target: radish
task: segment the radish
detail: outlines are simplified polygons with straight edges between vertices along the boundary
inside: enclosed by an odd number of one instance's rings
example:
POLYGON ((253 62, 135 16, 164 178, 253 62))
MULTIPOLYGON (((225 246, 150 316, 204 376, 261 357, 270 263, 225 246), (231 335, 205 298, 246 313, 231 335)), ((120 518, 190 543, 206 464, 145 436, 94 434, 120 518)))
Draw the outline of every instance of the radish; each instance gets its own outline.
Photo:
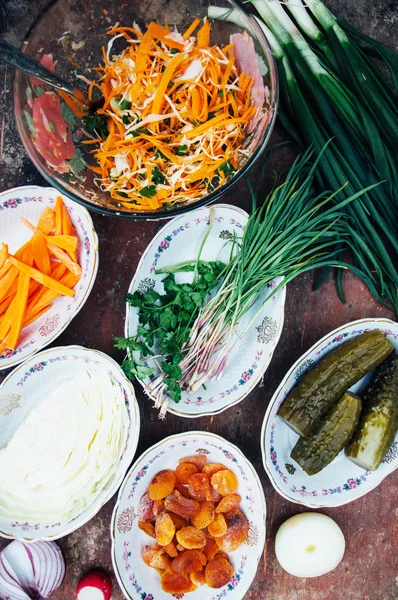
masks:
POLYGON ((76 596, 77 600, 110 600, 112 595, 112 584, 110 576, 104 572, 96 570, 97 571, 90 571, 81 578, 76 589, 76 596))

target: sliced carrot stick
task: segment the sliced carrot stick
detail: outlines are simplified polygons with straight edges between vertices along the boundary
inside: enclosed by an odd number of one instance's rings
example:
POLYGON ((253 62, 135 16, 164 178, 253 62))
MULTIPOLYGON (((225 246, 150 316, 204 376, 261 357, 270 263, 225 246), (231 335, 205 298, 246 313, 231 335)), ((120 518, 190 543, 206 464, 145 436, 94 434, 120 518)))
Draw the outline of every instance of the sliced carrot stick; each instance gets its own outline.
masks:
POLYGON ((28 296, 30 277, 26 272, 21 272, 18 279, 18 284, 17 293, 13 301, 14 306, 13 309, 13 316, 11 326, 8 337, 7 343, 7 347, 15 351, 22 327, 25 314, 28 296))
POLYGON ((13 299, 15 295, 15 292, 3 300, 0 304, 0 315, 4 315, 2 314, 7 310, 13 299))
MULTIPOLYGON (((76 230, 75 229, 70 218, 69 212, 67 208, 64 203, 62 215, 63 231, 63 235, 73 236, 77 238, 76 230)), ((77 256, 76 247, 75 251, 68 252, 69 255, 74 262, 77 262, 77 256)))
POLYGON ((62 214, 63 202, 61 196, 57 196, 56 200, 55 211, 55 226, 54 235, 61 235, 62 233, 62 214))
MULTIPOLYGON (((28 304, 26 316, 29 319, 53 302, 60 294, 55 291, 50 289, 46 289, 45 291, 37 301, 32 303, 30 301, 28 304)), ((62 278, 60 282, 70 288, 74 287, 78 281, 78 278, 74 274, 70 272, 62 278)))
POLYGON ((206 20, 201 28, 198 32, 197 37, 197 47, 199 48, 203 48, 209 45, 210 39, 210 24, 208 20, 206 20))
POLYGON ((49 242, 46 242, 49 250, 63 263, 64 263, 69 270, 76 275, 80 277, 82 273, 82 270, 79 264, 75 262, 61 249, 57 246, 49 242))
POLYGON ((39 318, 52 307, 49 305, 45 307, 42 310, 31 317, 27 319, 25 318, 23 325, 23 327, 26 327, 35 321, 39 318))
POLYGON ((2 243, 2 246, 0 252, 0 269, 3 267, 7 259, 8 255, 8 245, 4 243, 2 243))
POLYGON ((43 285, 60 293, 60 294, 72 297, 75 295, 75 292, 66 286, 62 284, 58 281, 42 273, 38 270, 25 264, 25 263, 19 261, 12 256, 9 257, 10 262, 22 272, 28 275, 43 285))
POLYGON ((8 271, 0 281, 0 301, 7 297, 8 292, 17 276, 18 276, 18 272, 19 271, 14 268, 10 268, 8 271))
POLYGON ((55 211, 49 207, 46 207, 41 214, 37 223, 37 227, 43 234, 48 235, 54 230, 55 226, 55 222, 56 218, 55 211))
POLYGON ((4 340, 4 339, 7 335, 10 329, 13 317, 16 298, 14 297, 6 312, 1 321, 0 326, 0 340, 4 340))
POLYGON ((32 239, 32 253, 33 259, 36 264, 37 268, 43 273, 47 275, 51 275, 51 266, 50 259, 46 242, 45 237, 39 232, 35 234, 32 239))
MULTIPOLYGON (((65 250, 70 253, 76 253, 77 243, 77 238, 73 236, 65 235, 56 235, 52 236, 43 236, 50 250, 55 254, 49 246, 57 246, 60 248, 65 250)), ((28 221, 22 217, 22 220, 27 227, 37 234, 41 232, 36 228, 28 221)))

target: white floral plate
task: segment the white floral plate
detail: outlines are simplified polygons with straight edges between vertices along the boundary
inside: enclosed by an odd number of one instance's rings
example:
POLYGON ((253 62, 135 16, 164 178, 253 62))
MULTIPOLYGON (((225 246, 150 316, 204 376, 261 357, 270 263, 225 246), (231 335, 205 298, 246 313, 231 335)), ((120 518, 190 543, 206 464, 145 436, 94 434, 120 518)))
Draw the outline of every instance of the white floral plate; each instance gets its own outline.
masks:
MULTIPOLYGON (((339 506, 346 504, 364 495, 379 485, 383 479, 398 467, 398 434, 383 462, 375 472, 365 471, 346 458, 343 451, 323 470, 312 476, 307 475, 289 456, 299 437, 277 415, 278 408, 302 375, 324 356, 341 344, 358 335, 370 330, 380 330, 386 334, 398 353, 398 323, 382 318, 380 319, 364 319, 355 321, 340 327, 325 336, 307 351, 291 368, 282 381, 271 400, 264 418, 261 436, 261 444, 264 467, 276 491, 290 501, 313 508, 339 506)), ((366 386, 371 375, 370 373, 349 389, 360 393, 366 386)))
POLYGON ((15 368, 0 386, 0 448, 6 445, 19 425, 26 417, 34 405, 64 381, 80 371, 89 369, 95 372, 107 372, 123 391, 129 418, 129 426, 126 444, 115 472, 91 504, 79 515, 71 521, 59 523, 49 522, 45 523, 9 521, 0 518, 0 536, 28 541, 47 540, 54 540, 69 534, 90 520, 114 494, 120 485, 135 455, 140 431, 140 420, 139 409, 132 384, 127 380, 118 364, 103 352, 78 346, 64 346, 44 350, 15 368))
MULTIPOLYGON (((22 330, 18 346, 15 351, 10 351, 5 355, 0 357, 0 370, 7 369, 25 360, 55 340, 64 330, 80 310, 86 301, 94 284, 98 268, 98 240, 91 217, 85 208, 62 195, 63 201, 67 208, 80 240, 78 248, 78 259, 82 269, 82 277, 75 287, 76 295, 72 298, 61 296, 54 301, 52 307, 43 315, 30 325, 22 330)), ((29 239, 32 235, 28 228, 22 223, 21 218, 25 218, 35 225, 44 208, 49 206, 54 208, 56 197, 61 194, 55 189, 36 186, 26 186, 9 190, 0 194, 0 242, 6 242, 11 253, 15 252, 19 247, 29 239)))
MULTIPOLYGON (((196 393, 190 393, 183 391, 180 403, 169 402, 168 410, 176 415, 193 418, 199 416, 217 414, 239 402, 248 395, 261 379, 269 364, 282 332, 286 291, 284 286, 262 307, 254 321, 230 357, 222 377, 219 381, 210 381, 196 393)), ((173 219, 157 233, 143 254, 129 288, 130 293, 150 287, 164 294, 162 281, 166 275, 157 275, 154 270, 186 260, 196 259, 200 245, 209 225, 210 209, 214 215, 213 228, 205 243, 201 257, 204 260, 221 260, 228 262, 229 247, 225 247, 225 240, 234 233, 241 235, 247 222, 248 216, 246 212, 231 205, 220 204, 209 207, 204 207, 173 219)), ((125 335, 130 337, 136 333, 138 325, 138 309, 127 304, 126 312, 125 335)), ((276 285, 275 281, 265 288, 260 299, 241 321, 238 330, 242 330, 250 321, 271 290, 276 285)), ((192 280, 189 273, 176 274, 177 282, 192 280)), ((146 391, 151 379, 148 378, 140 382, 146 391)))
POLYGON ((141 497, 145 494, 153 477, 162 469, 175 469, 180 458, 197 454, 206 454, 209 462, 219 462, 235 473, 239 483, 238 492, 242 498, 241 509, 249 520, 250 526, 248 539, 244 544, 229 556, 236 573, 227 586, 219 589, 212 589, 205 586, 198 587, 196 591, 186 595, 187 600, 220 600, 225 597, 231 600, 239 600, 243 598, 256 574, 258 563, 264 550, 266 527, 266 506, 264 494, 258 475, 251 464, 238 448, 220 436, 202 431, 192 431, 168 437, 145 451, 133 465, 120 489, 111 524, 112 548, 112 560, 115 573, 121 589, 128 600, 171 600, 171 595, 162 591, 159 573, 145 564, 141 558, 142 548, 152 540, 138 528, 138 508, 141 497))

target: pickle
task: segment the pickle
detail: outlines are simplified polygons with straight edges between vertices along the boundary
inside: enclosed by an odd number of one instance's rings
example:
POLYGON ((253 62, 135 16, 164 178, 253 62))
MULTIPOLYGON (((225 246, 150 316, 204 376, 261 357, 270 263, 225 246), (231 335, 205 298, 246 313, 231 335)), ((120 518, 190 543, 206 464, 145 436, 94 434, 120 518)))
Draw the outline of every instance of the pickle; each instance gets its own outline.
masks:
POLYGON ((347 391, 332 407, 319 425, 312 431, 308 437, 300 437, 290 455, 293 460, 297 462, 308 475, 313 475, 317 473, 327 466, 338 454, 345 446, 352 436, 358 424, 362 406, 361 398, 347 391))
POLYGON ((393 350, 393 345, 381 331, 371 331, 360 335, 341 345, 331 352, 314 367, 311 371, 307 373, 287 397, 278 410, 279 416, 297 433, 305 437, 309 434, 334 403, 355 383, 381 363, 393 350))
POLYGON ((363 412, 359 426, 345 452, 347 457, 361 467, 367 470, 376 470, 379 466, 391 446, 398 428, 398 356, 394 354, 377 368, 363 396, 363 412))

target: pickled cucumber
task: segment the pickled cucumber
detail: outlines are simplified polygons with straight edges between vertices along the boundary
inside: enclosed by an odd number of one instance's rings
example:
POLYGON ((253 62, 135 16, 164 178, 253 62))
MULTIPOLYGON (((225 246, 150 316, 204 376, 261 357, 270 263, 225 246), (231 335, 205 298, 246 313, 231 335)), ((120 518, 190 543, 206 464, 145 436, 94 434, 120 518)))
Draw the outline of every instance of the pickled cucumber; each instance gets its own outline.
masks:
POLYGON ((393 350, 393 345, 381 331, 371 331, 360 335, 341 345, 331 352, 314 367, 311 371, 307 373, 287 397, 279 409, 278 414, 295 432, 303 436, 308 436, 334 403, 355 383, 381 363, 393 350))
POLYGON ((330 463, 345 446, 352 436, 358 424, 362 406, 361 398, 349 392, 347 392, 335 403, 319 425, 312 431, 308 437, 300 437, 291 453, 291 458, 297 462, 308 475, 313 475, 319 472, 330 463))
POLYGON ((393 441, 398 428, 398 356, 394 354, 378 367, 374 374, 370 383, 363 396, 363 412, 359 426, 345 452, 347 457, 361 467, 367 470, 377 470, 393 441))

